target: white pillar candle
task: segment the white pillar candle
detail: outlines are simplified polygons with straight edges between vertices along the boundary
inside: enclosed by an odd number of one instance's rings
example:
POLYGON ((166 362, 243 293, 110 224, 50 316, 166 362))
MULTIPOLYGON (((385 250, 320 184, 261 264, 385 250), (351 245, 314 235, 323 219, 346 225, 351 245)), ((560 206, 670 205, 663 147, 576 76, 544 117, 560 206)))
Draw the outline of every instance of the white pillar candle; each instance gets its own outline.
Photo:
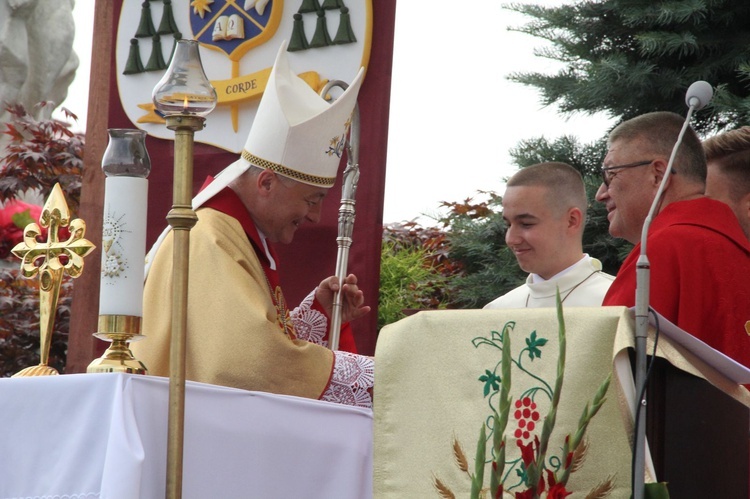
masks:
POLYGON ((99 315, 122 315, 142 317, 143 285, 143 273, 146 245, 147 207, 148 179, 144 178, 121 176, 106 177, 102 235, 102 252, 99 315))

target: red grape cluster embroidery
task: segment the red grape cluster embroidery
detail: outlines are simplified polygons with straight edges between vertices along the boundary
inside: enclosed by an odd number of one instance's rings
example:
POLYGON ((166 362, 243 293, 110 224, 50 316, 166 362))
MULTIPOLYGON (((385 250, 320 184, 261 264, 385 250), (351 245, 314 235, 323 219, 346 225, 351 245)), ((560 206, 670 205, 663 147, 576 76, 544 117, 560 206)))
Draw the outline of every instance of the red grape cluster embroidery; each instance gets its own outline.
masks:
POLYGON ((527 396, 515 402, 515 406, 514 417, 518 423, 514 435, 519 441, 529 440, 540 418, 540 415, 537 409, 537 405, 531 398, 527 396))

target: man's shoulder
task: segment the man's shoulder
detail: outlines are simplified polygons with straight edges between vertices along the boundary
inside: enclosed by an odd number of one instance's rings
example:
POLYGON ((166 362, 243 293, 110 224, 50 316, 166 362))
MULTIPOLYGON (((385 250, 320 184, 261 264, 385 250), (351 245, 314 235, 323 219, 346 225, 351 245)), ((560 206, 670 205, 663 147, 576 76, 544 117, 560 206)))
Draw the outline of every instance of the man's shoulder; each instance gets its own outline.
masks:
POLYGON ((196 214, 198 221, 193 230, 207 233, 224 234, 236 232, 244 233, 241 224, 236 218, 215 209, 208 207, 198 208, 196 214))
POLYGON ((593 257, 589 257, 588 261, 590 269, 596 273, 591 276, 594 281, 608 281, 611 283, 616 277, 603 271, 603 266, 600 260, 593 257))
POLYGON ((592 276, 592 280, 596 282, 611 284, 616 278, 616 276, 600 271, 592 276))
MULTIPOLYGON (((670 251, 689 252, 710 245, 714 247, 736 247, 741 248, 746 252, 750 251, 750 246, 737 222, 736 228, 733 223, 737 219, 722 220, 718 213, 714 220, 686 218, 658 228, 648 235, 649 254, 658 249, 662 251, 670 251)), ((734 218, 734 213, 729 214, 734 218)))
POLYGON ((231 254, 246 254, 255 252, 240 222, 232 216, 211 208, 201 208, 196 211, 198 221, 191 231, 191 247, 202 248, 209 252, 219 251, 231 254))
POLYGON ((652 231, 649 235, 649 242, 653 239, 664 238, 666 233, 671 237, 677 236, 689 238, 694 237, 711 237, 711 232, 717 237, 724 237, 745 242, 746 239, 734 214, 728 205, 719 201, 705 197, 701 198, 670 203, 654 220, 652 231))

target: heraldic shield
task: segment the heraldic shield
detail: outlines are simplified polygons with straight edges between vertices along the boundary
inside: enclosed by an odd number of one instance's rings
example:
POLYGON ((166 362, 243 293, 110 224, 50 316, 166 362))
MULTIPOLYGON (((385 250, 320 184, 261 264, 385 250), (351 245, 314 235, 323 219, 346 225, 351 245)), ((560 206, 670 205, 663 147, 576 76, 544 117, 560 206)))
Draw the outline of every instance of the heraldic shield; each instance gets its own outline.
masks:
POLYGON ((262 44, 273 36, 279 25, 284 3, 280 0, 191 0, 190 5, 190 25, 195 39, 201 42, 204 46, 224 52, 231 61, 238 61, 249 50, 262 44))
POLYGON ((368 66, 372 36, 372 0, 163 0, 159 1, 123 0, 117 31, 116 58, 118 92, 125 113, 134 126, 157 138, 172 140, 175 135, 165 127, 164 118, 155 112, 150 93, 168 67, 177 40, 187 38, 199 41, 202 61, 206 75, 217 92, 218 106, 207 118, 206 127, 194 140, 239 154, 244 146, 279 48, 286 41, 291 70, 303 79, 318 93, 328 81, 339 80, 350 83, 361 68, 368 66))

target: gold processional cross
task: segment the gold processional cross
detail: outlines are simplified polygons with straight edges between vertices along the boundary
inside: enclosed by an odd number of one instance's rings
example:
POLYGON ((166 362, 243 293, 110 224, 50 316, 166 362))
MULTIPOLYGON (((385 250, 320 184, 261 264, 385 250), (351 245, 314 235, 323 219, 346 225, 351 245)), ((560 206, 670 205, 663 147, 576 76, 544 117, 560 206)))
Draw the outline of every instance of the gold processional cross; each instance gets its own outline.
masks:
POLYGON ((32 223, 25 227, 23 241, 12 248, 12 253, 22 259, 21 270, 23 277, 30 278, 39 275, 40 289, 40 365, 28 367, 17 373, 12 377, 57 375, 58 371, 47 365, 48 361, 59 293, 64 273, 75 279, 82 273, 84 263, 83 258, 95 249, 94 245, 84 238, 85 230, 85 222, 81 219, 70 220, 70 212, 61 188, 56 183, 44 206, 38 224, 32 223), (66 241, 60 241, 58 232, 61 227, 68 227, 70 235, 66 241), (38 225, 47 229, 47 242, 41 243, 36 238, 43 233, 38 225))

